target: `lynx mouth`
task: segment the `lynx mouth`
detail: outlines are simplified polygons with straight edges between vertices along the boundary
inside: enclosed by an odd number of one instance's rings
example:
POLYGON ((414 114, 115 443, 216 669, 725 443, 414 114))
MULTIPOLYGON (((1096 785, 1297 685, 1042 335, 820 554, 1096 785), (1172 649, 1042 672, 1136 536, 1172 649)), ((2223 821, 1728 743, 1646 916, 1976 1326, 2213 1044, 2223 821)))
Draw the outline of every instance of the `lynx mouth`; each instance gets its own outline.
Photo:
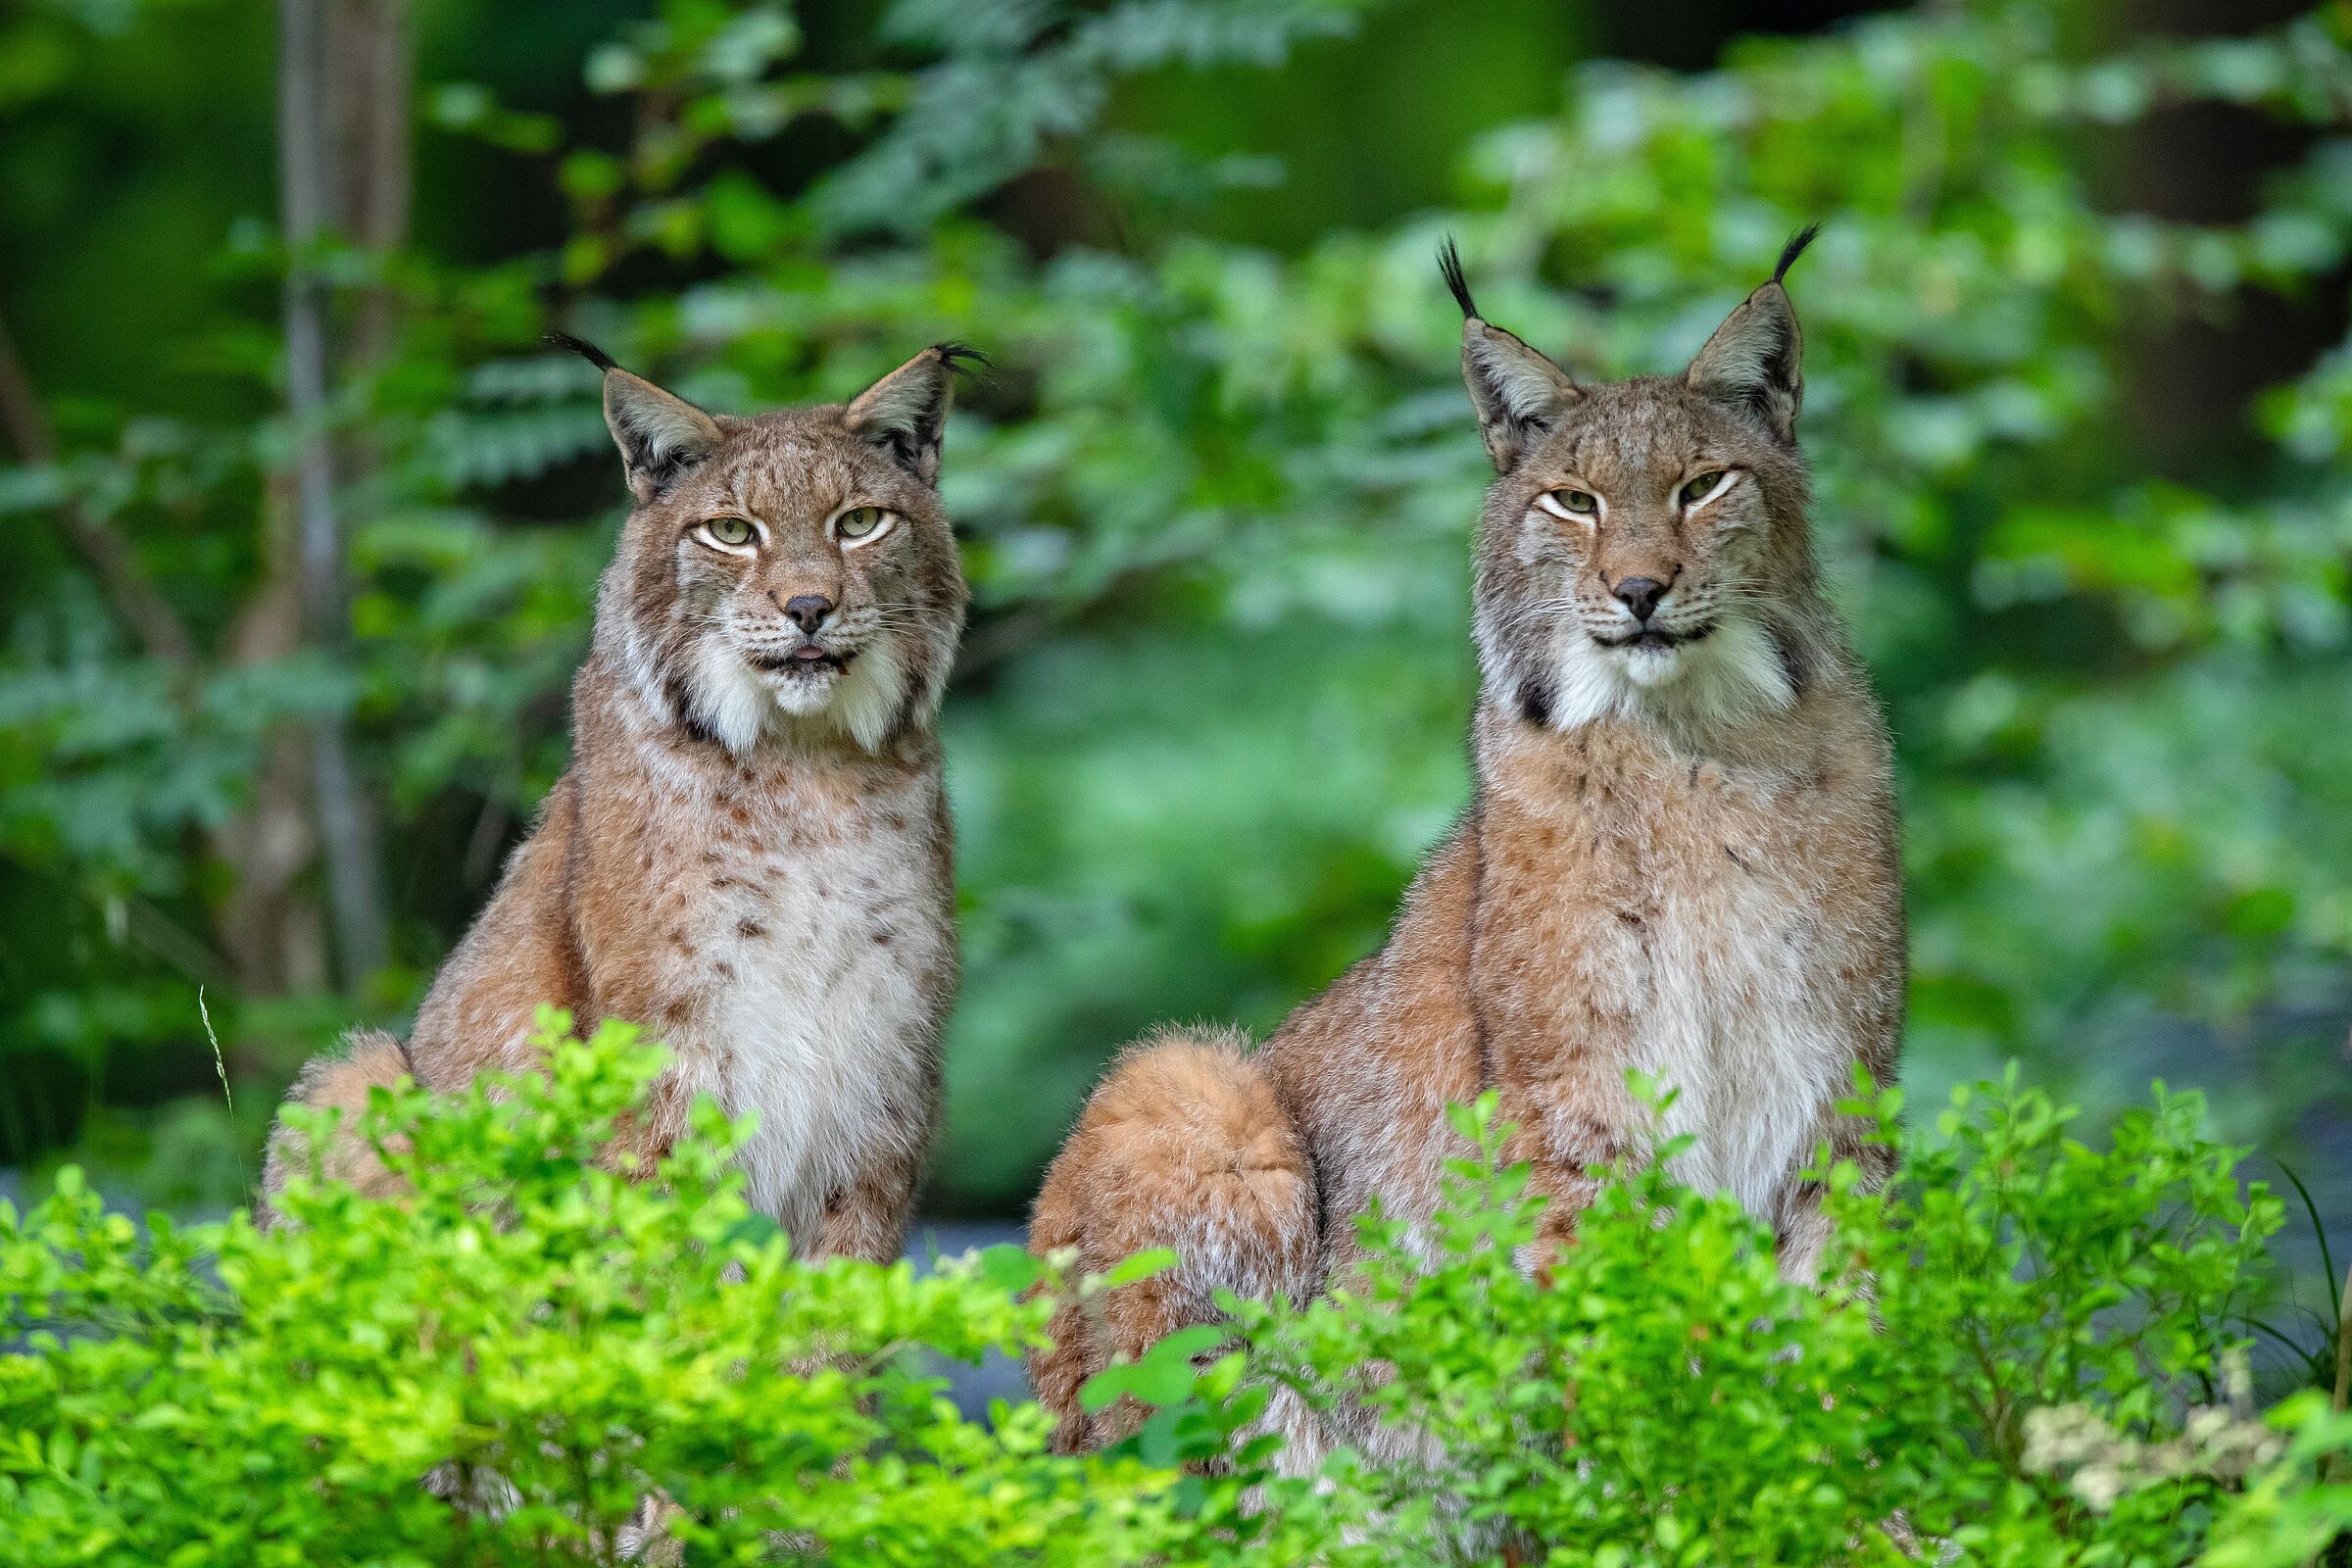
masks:
POLYGON ((1615 650, 1631 652, 1641 651, 1663 652, 1703 640, 1716 628, 1712 621, 1678 632, 1656 627, 1644 627, 1627 636, 1614 639, 1596 639, 1602 646, 1615 650))
POLYGON ((784 674, 789 678, 813 679, 821 672, 837 674, 845 670, 854 655, 832 651, 810 642, 784 653, 763 653, 753 656, 751 662, 756 667, 771 672, 784 674))

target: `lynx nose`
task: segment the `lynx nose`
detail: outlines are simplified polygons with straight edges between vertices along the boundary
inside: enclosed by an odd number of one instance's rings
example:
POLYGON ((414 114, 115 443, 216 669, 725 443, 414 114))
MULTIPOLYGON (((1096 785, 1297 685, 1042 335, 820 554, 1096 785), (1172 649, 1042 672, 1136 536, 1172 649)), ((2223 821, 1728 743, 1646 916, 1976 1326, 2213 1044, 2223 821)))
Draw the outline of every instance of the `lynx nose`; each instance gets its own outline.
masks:
POLYGON ((1647 622, 1667 591, 1667 585, 1645 575, 1622 579, 1612 589, 1614 596, 1630 610, 1639 622, 1647 622))
POLYGON ((805 634, 812 634, 817 630, 834 607, 834 603, 830 598, 820 594, 796 595, 781 606, 785 614, 798 625, 805 634))

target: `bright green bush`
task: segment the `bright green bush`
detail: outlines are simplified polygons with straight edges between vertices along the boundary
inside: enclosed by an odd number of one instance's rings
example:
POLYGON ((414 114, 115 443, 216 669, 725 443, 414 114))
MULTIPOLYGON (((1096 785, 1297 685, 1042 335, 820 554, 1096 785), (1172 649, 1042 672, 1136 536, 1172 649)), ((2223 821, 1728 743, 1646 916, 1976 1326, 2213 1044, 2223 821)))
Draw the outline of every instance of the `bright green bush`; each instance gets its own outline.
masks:
POLYGON ((1235 1493, 1180 1496, 1177 1474, 1128 1457, 1052 1457, 1045 1415, 1034 1404, 1000 1410, 989 1427, 963 1419, 941 1397, 936 1357, 970 1359, 1034 1341, 1050 1302, 1019 1299, 1036 1269, 1011 1247, 917 1278, 910 1266, 794 1262, 774 1225, 747 1209, 725 1156, 740 1131, 705 1104, 694 1136, 648 1181, 599 1165, 595 1152, 661 1058, 613 1025, 589 1046, 552 1041, 551 1070, 435 1102, 420 1093, 378 1101, 378 1132, 409 1137, 410 1201, 369 1203, 343 1187, 298 1179, 283 1196, 290 1224, 262 1234, 242 1215, 221 1226, 139 1228, 102 1204, 73 1172, 24 1218, 0 1205, 0 1302, 28 1353, 0 1356, 0 1560, 10 1564, 448 1564, 603 1561, 649 1494, 673 1500, 668 1530, 698 1562, 762 1560, 782 1531, 825 1543, 829 1561, 904 1565, 1280 1560, 1273 1529, 1234 1529, 1235 1493), (480 1506, 457 1507, 418 1484, 435 1470, 480 1506))
POLYGON ((655 1179, 600 1166, 595 1153, 661 1058, 612 1025, 586 1046, 550 1037, 550 1070, 459 1097, 382 1096, 369 1117, 416 1188, 400 1204, 299 1179, 283 1198, 291 1226, 134 1227, 71 1174, 26 1217, 0 1206, 0 1300, 23 1352, 0 1358, 0 1563, 14 1564, 528 1563, 606 1561, 649 1497, 669 1500, 662 1552, 693 1562, 1409 1564, 1500 1554, 1578 1565, 1898 1563, 1914 1535, 1966 1565, 2179 1564, 2270 1568, 2310 1561, 2352 1520, 2352 1489, 2323 1473, 2352 1455, 2352 1424, 2307 1396, 2256 1416, 2232 1321, 2259 1293, 2279 1202, 2232 1176, 2239 1152, 2203 1141, 2197 1098, 2162 1094, 2095 1152, 2067 1136, 2071 1112, 2013 1083, 1960 1097, 1932 1132, 1906 1138, 1903 1179, 1885 1200, 1828 1177, 1837 1233, 1817 1291, 1781 1280, 1766 1233, 1727 1200, 1699 1198, 1649 1165, 1611 1183, 1545 1285, 1513 1260, 1536 1232, 1523 1168, 1502 1168, 1492 1100, 1457 1112, 1467 1143, 1447 1210, 1421 1235, 1373 1217, 1371 1264, 1353 1288, 1306 1307, 1235 1301, 1236 1335, 1196 1328, 1096 1380, 1090 1401, 1129 1396, 1157 1408, 1137 1437, 1102 1456, 1053 1456, 1044 1411, 1024 1402, 967 1421, 943 1398, 938 1362, 1036 1344, 1058 1290, 1103 1291, 1165 1260, 1138 1258, 1109 1279, 1070 1283, 1006 1247, 939 1269, 800 1262, 742 1200, 726 1154, 740 1132, 710 1108, 655 1179), (1314 1479, 1272 1475, 1272 1439, 1244 1437, 1279 1383, 1325 1406, 1357 1398, 1430 1439, 1425 1463, 1382 1470, 1343 1451, 1314 1479))
MULTIPOLYGON (((1764 1229, 1727 1198, 1700 1198, 1650 1165, 1608 1187, 1545 1288, 1512 1259, 1537 1232, 1521 1169, 1498 1169, 1492 1101, 1456 1113, 1488 1157, 1456 1162, 1450 1211, 1424 1237, 1375 1221, 1373 1263, 1360 1289, 1298 1313, 1243 1307, 1265 1371, 1322 1402, 1362 1395, 1388 1418, 1426 1432, 1442 1456, 1423 1473, 1355 1474, 1402 1542, 1428 1542, 1459 1527, 1429 1499, 1461 1497, 1469 1523, 1545 1543, 1560 1562, 1669 1564, 1900 1561, 1913 1535, 1944 1540, 1972 1564, 2188 1563, 2230 1495, 2230 1473, 2096 1491, 2030 1440, 2052 1413, 2152 1446, 2178 1437, 2198 1408, 2227 1403, 2246 1350, 2230 1322, 2264 1281, 2264 1240, 2280 1225, 2281 1205, 2259 1187, 2241 1192, 2231 1169, 2242 1152, 2201 1140, 2202 1101, 2169 1094, 2120 1121, 2109 1149, 2095 1152, 2067 1136, 2073 1112, 2012 1082, 1960 1095, 1930 1135, 1905 1139, 1903 1178, 1888 1200, 1854 1192, 1850 1166, 1830 1173, 1828 1202, 1838 1224, 1818 1290, 1783 1281, 1764 1229)), ((2268 1463, 2281 1445, 2266 1428, 2247 1453, 2268 1463)))

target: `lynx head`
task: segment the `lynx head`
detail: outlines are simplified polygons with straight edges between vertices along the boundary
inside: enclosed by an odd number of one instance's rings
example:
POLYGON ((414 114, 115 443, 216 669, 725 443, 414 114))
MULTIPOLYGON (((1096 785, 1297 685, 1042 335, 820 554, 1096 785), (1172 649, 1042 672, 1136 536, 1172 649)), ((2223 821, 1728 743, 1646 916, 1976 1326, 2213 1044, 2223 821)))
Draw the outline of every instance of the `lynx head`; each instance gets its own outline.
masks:
POLYGON ((1805 680, 1803 629, 1820 611, 1805 516, 1806 479, 1794 433, 1802 394, 1799 328, 1782 277, 1813 234, 1810 228, 1790 241, 1774 275, 1726 318, 1683 374, 1583 386, 1542 353, 1479 317, 1449 243, 1441 262, 1464 316, 1464 372, 1497 476, 1487 497, 1478 543, 1476 631, 1484 674, 1494 699, 1537 722, 1567 730, 1603 716, 1645 717, 1672 724, 1732 723, 1790 706, 1805 680))
POLYGON ((714 416, 628 371, 578 339, 558 338, 603 369, 606 419, 621 453, 635 505, 600 595, 596 646, 652 709, 691 735, 740 754, 767 740, 845 737, 870 752, 933 717, 961 633, 966 595, 956 548, 935 485, 956 361, 981 357, 958 344, 934 345, 850 402, 740 416, 714 416))

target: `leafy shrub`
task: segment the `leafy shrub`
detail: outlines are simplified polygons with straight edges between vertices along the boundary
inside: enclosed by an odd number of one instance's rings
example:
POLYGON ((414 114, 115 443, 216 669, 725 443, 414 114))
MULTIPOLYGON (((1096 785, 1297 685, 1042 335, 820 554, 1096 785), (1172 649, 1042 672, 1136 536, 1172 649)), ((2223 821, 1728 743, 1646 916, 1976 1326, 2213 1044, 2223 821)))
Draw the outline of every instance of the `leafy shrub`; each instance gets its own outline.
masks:
POLYGON ((1838 1230, 1819 1291, 1782 1281, 1765 1233, 1730 1202, 1681 1190, 1656 1165, 1611 1184, 1544 1286, 1513 1259, 1536 1232, 1523 1170, 1500 1167, 1493 1101, 1463 1108, 1450 1205, 1423 1234, 1374 1216, 1370 1264, 1354 1288, 1304 1307, 1234 1301, 1235 1333, 1194 1329, 1101 1376, 1086 1394, 1158 1407, 1133 1440, 1100 1456, 1054 1456, 1040 1407, 1001 1403, 977 1424, 943 1398, 938 1362, 1037 1344, 1056 1292, 1110 1290, 1166 1261, 1145 1256, 1104 1280, 1072 1282, 1008 1247, 939 1267, 794 1261, 776 1229, 747 1208, 727 1156, 743 1130, 705 1104, 693 1135, 655 1172, 608 1168, 597 1152, 662 1059, 620 1025, 579 1045, 548 1019, 548 1069, 448 1097, 379 1095, 368 1128, 415 1187, 394 1204, 297 1178, 280 1227, 132 1225, 70 1171, 27 1216, 0 1205, 0 1300, 21 1352, 0 1358, 0 1559, 13 1564, 550 1563, 615 1560, 640 1517, 662 1516, 654 1560, 1228 1565, 1421 1563, 1503 1549, 1574 1564, 1899 1562, 1910 1534, 1943 1540, 1966 1564, 2188 1563, 2274 1568, 2310 1559, 2352 1511, 2321 1470, 2352 1449, 2352 1424, 2306 1396, 2254 1423, 2230 1382, 2243 1348, 2223 1327, 2259 1277, 2280 1205, 2231 1177, 2235 1152, 2201 1141, 2196 1098, 2161 1096, 2096 1152, 2068 1138, 2069 1112, 2013 1084, 1958 1100, 1885 1202, 1828 1177, 1838 1230), (1354 1398, 1429 1437, 1426 1462, 1382 1470, 1343 1451, 1315 1478, 1276 1475, 1273 1439, 1248 1436, 1278 1385, 1326 1406, 1354 1398))
POLYGON ((0 1557, 15 1564, 544 1563, 609 1560, 649 1496, 671 1500, 665 1531, 698 1561, 760 1560, 778 1543, 822 1541, 831 1561, 892 1564, 1252 1561, 1264 1529, 1235 1529, 1233 1495, 1178 1498, 1179 1476, 1129 1457, 1056 1458, 1038 1406, 1001 1408, 987 1427, 961 1418, 942 1396, 935 1358, 1016 1350, 1037 1336, 1050 1302, 1018 1298, 1037 1274, 1025 1252, 1006 1247, 918 1279, 909 1265, 795 1262, 776 1227, 747 1208, 726 1156, 742 1131, 705 1104, 692 1137, 655 1173, 607 1169, 596 1152, 659 1068, 660 1053, 610 1024, 588 1046, 549 1037, 549 1069, 448 1097, 380 1097, 369 1118, 416 1192, 399 1204, 368 1202, 340 1185, 297 1179, 282 1198, 291 1224, 263 1234, 246 1218, 182 1230, 158 1215, 144 1234, 69 1172, 26 1217, 0 1206, 0 1299, 27 1353, 0 1357, 0 1557))
MULTIPOLYGON (((2281 1224, 2280 1202, 2231 1173, 2242 1152, 2202 1139, 2202 1099, 2162 1090, 2097 1152, 2068 1136, 2075 1111, 2007 1081, 1960 1092, 1930 1134, 1903 1138, 1903 1177, 1888 1199, 1856 1192, 1850 1165, 1825 1173, 1836 1229, 1817 1289, 1782 1279, 1769 1233, 1731 1200, 1680 1189, 1658 1163, 1632 1169, 1606 1188, 1545 1285, 1520 1266, 1541 1207, 1524 1197, 1525 1167, 1502 1168, 1493 1097, 1455 1112, 1478 1156, 1454 1161, 1446 1208, 1423 1230, 1374 1216, 1364 1224, 1371 1259, 1355 1286, 1303 1309, 1234 1301, 1254 1375, 1327 1409, 1355 1401, 1425 1439, 1420 1462, 1375 1469, 1343 1452, 1330 1471, 1368 1510, 1361 1525, 1386 1561, 1439 1560, 1459 1544, 1592 1565, 1946 1561, 1983 1564, 2183 1563, 2269 1564, 2304 1561, 2352 1522, 2352 1488, 2314 1485, 2329 1454, 2352 1455, 2352 1428, 2307 1394, 2255 1420, 2233 1320, 2267 1283, 2264 1242, 2281 1224), (2047 1440, 2061 1430, 2096 1437, 2071 1448, 2047 1440)), ((1891 1138, 1897 1094, 1872 1105, 1891 1138)))

